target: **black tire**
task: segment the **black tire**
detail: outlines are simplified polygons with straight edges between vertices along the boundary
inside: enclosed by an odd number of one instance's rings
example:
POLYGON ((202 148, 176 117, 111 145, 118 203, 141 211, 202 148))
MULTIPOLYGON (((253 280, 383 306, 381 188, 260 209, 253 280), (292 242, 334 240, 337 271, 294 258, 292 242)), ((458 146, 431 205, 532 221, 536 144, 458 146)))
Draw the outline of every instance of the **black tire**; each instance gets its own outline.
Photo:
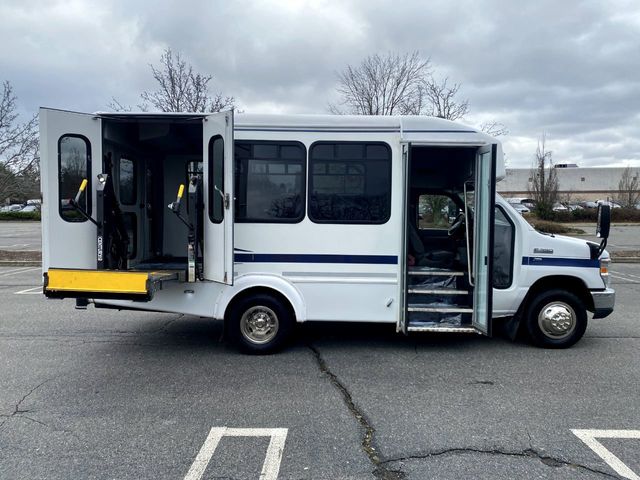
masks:
POLYGON ((260 293, 244 297, 233 303, 228 312, 225 320, 227 332, 230 339, 243 353, 252 354, 268 354, 276 352, 283 348, 290 337, 296 320, 289 306, 276 297, 265 293, 260 293))
POLYGON ((587 311, 581 299, 572 292, 558 289, 552 289, 537 294, 529 303, 524 316, 526 330, 529 339, 534 345, 545 348, 553 348, 558 349, 570 347, 582 338, 587 328, 587 311))

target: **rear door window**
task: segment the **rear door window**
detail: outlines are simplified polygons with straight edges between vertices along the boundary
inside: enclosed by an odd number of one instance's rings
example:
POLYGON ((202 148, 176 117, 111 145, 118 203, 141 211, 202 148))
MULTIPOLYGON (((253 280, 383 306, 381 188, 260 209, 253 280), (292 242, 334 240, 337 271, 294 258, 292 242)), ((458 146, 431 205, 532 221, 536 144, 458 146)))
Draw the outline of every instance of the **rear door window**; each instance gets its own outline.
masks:
POLYGON ((91 193, 90 162, 91 157, 89 141, 85 137, 78 135, 66 134, 59 138, 58 145, 59 174, 58 179, 59 194, 58 198, 60 215, 65 221, 78 222, 86 221, 85 217, 73 207, 72 201, 75 197, 83 180, 87 178, 88 184, 78 201, 79 206, 90 215, 91 211, 91 193))

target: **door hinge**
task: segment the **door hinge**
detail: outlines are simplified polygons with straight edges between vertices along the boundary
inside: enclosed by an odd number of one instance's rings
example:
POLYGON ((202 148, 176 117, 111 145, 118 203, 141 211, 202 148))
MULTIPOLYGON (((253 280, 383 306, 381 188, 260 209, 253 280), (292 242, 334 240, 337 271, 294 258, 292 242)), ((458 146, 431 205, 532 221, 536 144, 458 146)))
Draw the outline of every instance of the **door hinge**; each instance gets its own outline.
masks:
POLYGON ((224 194, 224 208, 228 210, 230 207, 230 196, 227 192, 227 194, 224 194))
POLYGON ((223 283, 227 283, 227 272, 225 271, 223 279, 223 283))

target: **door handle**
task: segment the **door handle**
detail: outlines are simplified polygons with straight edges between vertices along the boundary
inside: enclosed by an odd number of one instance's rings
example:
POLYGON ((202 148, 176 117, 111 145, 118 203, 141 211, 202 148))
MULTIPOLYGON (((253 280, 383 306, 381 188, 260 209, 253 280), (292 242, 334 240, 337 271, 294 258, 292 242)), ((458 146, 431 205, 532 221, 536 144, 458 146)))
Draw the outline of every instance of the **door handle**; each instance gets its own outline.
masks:
POLYGON ((214 185, 214 190, 218 192, 220 195, 222 199, 223 203, 225 209, 229 209, 230 203, 230 196, 229 194, 225 194, 217 185, 214 185))

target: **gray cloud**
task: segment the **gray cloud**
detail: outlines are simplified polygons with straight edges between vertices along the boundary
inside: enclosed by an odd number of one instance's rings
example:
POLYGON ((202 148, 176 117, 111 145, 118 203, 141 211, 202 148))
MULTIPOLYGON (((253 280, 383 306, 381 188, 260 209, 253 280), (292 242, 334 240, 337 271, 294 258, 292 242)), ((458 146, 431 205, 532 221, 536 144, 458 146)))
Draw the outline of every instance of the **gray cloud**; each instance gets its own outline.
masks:
POLYGON ((499 0, 445 2, 366 0, 339 1, 255 0, 248 1, 154 2, 114 0, 94 1, 46 1, 4 0, 0 5, 0 58, 1 78, 11 80, 27 114, 42 105, 87 111, 104 110, 112 95, 135 106, 140 91, 154 87, 147 64, 156 62, 165 46, 182 52, 198 70, 214 74, 214 89, 236 97, 245 112, 326 112, 327 103, 335 99, 336 72, 372 53, 418 50, 433 61, 434 72, 462 83, 461 94, 470 100, 471 111, 465 122, 475 125, 489 119, 503 122, 512 133, 503 140, 511 166, 529 166, 538 137, 546 131, 548 144, 557 162, 576 162, 583 166, 640 163, 640 6, 636 1, 570 1, 506 2, 499 0))

